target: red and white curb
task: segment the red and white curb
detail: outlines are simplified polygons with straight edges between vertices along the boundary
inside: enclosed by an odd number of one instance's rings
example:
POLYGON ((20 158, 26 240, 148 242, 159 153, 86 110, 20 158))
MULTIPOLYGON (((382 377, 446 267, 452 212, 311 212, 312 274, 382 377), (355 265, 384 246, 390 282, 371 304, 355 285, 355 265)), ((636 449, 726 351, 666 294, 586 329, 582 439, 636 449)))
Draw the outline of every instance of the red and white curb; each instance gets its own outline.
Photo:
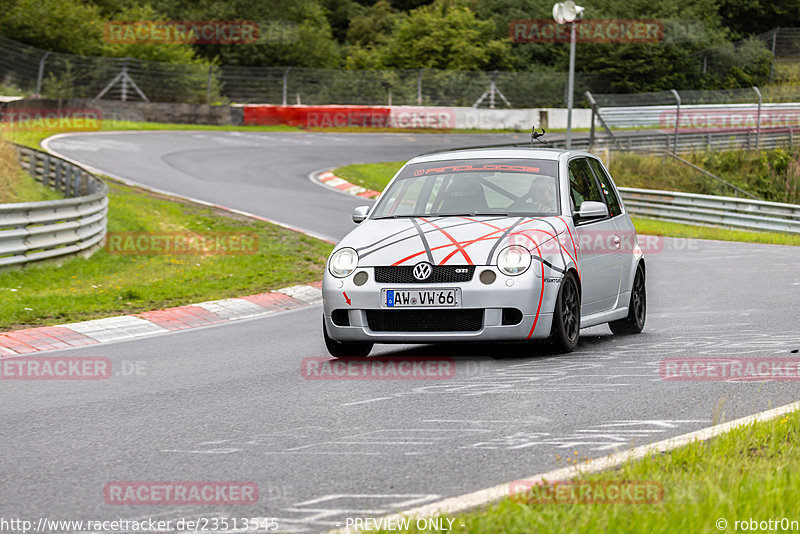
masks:
POLYGON ((375 198, 380 195, 380 192, 362 187, 351 183, 337 176, 332 171, 327 171, 316 174, 315 179, 319 182, 329 187, 345 193, 366 198, 375 198))
POLYGON ((0 333, 0 357, 32 353, 42 351, 74 347, 141 337, 217 324, 242 319, 265 316, 280 312, 322 303, 321 281, 309 284, 292 286, 273 291, 237 298, 224 299, 145 312, 68 324, 19 330, 0 333))

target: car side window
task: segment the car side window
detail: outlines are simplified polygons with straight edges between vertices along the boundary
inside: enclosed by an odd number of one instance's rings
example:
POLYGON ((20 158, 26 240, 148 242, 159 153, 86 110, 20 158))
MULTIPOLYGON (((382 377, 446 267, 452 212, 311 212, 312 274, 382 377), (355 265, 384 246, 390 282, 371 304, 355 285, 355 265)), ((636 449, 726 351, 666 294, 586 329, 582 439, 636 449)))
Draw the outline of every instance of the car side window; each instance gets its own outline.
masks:
POLYGON ((600 184, 603 195, 605 198, 608 205, 611 217, 614 217, 622 213, 621 204, 613 187, 609 176, 605 171, 599 161, 594 159, 589 159, 590 166, 594 171, 597 178, 600 184))
POLYGON ((569 161, 570 192, 575 212, 580 210, 582 203, 587 200, 591 201, 604 202, 596 181, 586 159, 584 158, 579 158, 569 161))

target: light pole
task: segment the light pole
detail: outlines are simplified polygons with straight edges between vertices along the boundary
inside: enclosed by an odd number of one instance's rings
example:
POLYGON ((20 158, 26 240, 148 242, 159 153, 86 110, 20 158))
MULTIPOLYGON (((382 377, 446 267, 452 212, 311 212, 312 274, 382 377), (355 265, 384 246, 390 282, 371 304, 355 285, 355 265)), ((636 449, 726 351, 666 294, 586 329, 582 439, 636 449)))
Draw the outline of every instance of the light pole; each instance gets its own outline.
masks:
POLYGON ((565 140, 565 145, 567 149, 571 148, 572 132, 572 117, 574 85, 575 54, 576 42, 576 35, 575 20, 581 20, 585 8, 576 5, 572 0, 566 0, 568 1, 556 3, 553 8, 553 17, 558 24, 570 23, 570 47, 568 79, 567 100, 567 126, 565 140))

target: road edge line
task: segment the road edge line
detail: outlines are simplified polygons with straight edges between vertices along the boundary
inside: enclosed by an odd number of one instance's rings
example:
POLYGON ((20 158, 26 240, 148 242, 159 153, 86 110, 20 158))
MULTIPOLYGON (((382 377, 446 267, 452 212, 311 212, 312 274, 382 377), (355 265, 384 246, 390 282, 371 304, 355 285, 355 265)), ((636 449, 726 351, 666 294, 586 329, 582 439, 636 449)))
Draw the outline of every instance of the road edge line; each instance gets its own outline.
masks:
MULTIPOLYGON (((546 480, 564 480, 571 479, 581 474, 589 474, 604 471, 623 464, 629 461, 638 460, 649 455, 667 452, 697 442, 705 441, 724 434, 736 428, 759 422, 765 422, 800 409, 800 401, 792 403, 731 421, 628 450, 611 454, 605 457, 593 459, 581 465, 562 468, 531 476, 518 478, 532 484, 540 483, 546 480)), ((510 495, 510 488, 512 481, 474 492, 441 500, 437 502, 381 517, 376 521, 396 521, 405 518, 427 518, 445 515, 452 515, 497 502, 510 495)), ((330 534, 352 534, 364 531, 358 528, 346 527, 329 531, 330 534)))
MULTIPOLYGON (((338 243, 330 237, 317 234, 309 230, 294 226, 272 219, 264 217, 242 210, 235 209, 205 201, 192 197, 148 186, 123 177, 94 167, 65 156, 50 148, 49 143, 62 137, 80 135, 134 133, 143 133, 139 131, 119 131, 117 132, 89 132, 80 134, 70 133, 56 134, 42 140, 39 145, 48 153, 85 169, 90 172, 108 177, 123 184, 157 194, 172 197, 200 205, 225 211, 275 225, 287 229, 333 244, 338 243)), ((170 132, 170 130, 163 130, 160 132, 170 132)))

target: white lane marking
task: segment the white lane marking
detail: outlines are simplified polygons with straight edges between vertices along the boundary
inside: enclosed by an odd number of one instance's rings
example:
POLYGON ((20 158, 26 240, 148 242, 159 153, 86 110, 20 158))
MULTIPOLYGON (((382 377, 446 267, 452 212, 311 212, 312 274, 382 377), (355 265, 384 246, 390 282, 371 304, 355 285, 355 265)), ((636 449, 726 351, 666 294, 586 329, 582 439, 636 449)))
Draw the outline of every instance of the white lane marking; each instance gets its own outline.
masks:
POLYGON ((470 420, 448 419, 430 419, 424 420, 421 422, 442 423, 468 423, 472 424, 487 423, 494 423, 505 424, 509 423, 520 424, 543 424, 549 422, 551 419, 535 416, 531 418, 504 420, 470 420))
POLYGON ((321 454, 340 455, 372 456, 384 455, 386 453, 380 452, 362 452, 340 451, 315 451, 311 452, 295 451, 268 451, 261 453, 267 455, 317 455, 321 454))
MULTIPOLYGON (((699 441, 704 441, 723 434, 738 427, 770 420, 800 409, 800 401, 732 421, 654 443, 640 446, 629 450, 590 460, 584 464, 557 469, 546 473, 516 479, 535 484, 548 480, 568 480, 580 474, 594 473, 607 470, 633 460, 637 460, 647 456, 672 450, 699 441)), ((421 518, 455 514, 496 502, 510 495, 510 486, 513 482, 509 482, 460 496, 446 499, 437 502, 385 516, 380 519, 395 521, 404 517, 421 518)), ((338 534, 353 534, 361 530, 348 527, 330 532, 338 534)))
POLYGON ((367 400, 352 402, 339 405, 342 407, 346 406, 350 406, 364 404, 373 402, 377 402, 383 400, 391 400, 395 397, 382 397, 378 398, 368 399, 367 400))
POLYGON ((162 452, 187 453, 190 454, 226 454, 239 452, 243 449, 229 448, 227 449, 217 449, 195 450, 190 450, 172 449, 162 450, 162 452))

